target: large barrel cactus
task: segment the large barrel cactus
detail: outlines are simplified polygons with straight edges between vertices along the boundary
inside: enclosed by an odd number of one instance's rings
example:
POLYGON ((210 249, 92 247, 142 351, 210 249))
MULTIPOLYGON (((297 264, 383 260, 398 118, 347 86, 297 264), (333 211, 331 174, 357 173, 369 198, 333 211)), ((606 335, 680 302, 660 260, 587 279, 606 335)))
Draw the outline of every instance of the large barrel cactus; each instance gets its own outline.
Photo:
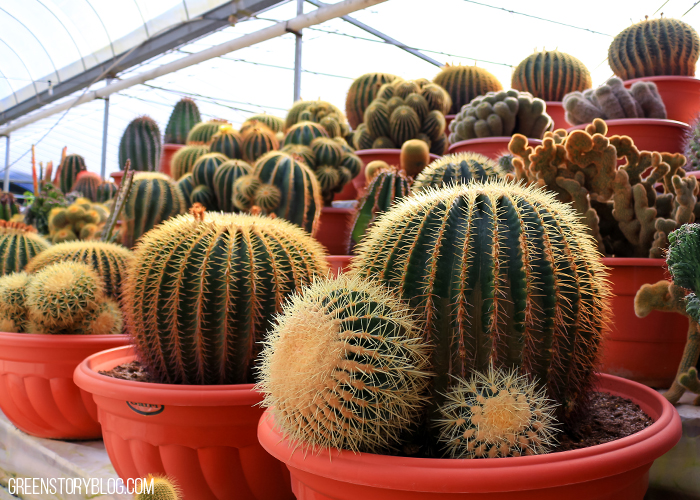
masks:
POLYGON ((377 220, 359 246, 359 252, 352 265, 353 272, 376 279, 393 289, 414 308, 421 322, 424 339, 432 344, 431 367, 436 374, 433 386, 434 409, 442 405, 446 393, 456 377, 467 378, 473 370, 485 373, 492 364, 497 368, 514 368, 547 389, 548 396, 560 404, 561 416, 565 418, 580 407, 592 385, 600 345, 608 326, 610 289, 595 241, 589 236, 577 213, 570 206, 559 202, 547 191, 499 181, 447 187, 407 197, 377 220))
POLYGON ((700 38, 692 26, 680 20, 663 17, 659 19, 647 19, 630 26, 615 36, 608 50, 608 62, 614 73, 624 80, 644 77, 665 75, 686 76, 694 76, 696 63, 700 55, 700 38))
POLYGON ((192 99, 186 98, 182 98, 175 106, 171 114, 165 130, 164 142, 168 144, 185 144, 190 131, 197 123, 201 122, 201 118, 200 113, 196 104, 192 99))
POLYGON ((455 114, 459 112, 462 106, 468 103, 477 96, 483 95, 491 91, 498 91, 502 90, 502 86, 496 77, 485 69, 474 66, 461 66, 463 65, 451 66, 448 65, 440 71, 432 81, 441 86, 449 93, 452 100, 451 114, 455 114))
POLYGON ((10 274, 9 273, 22 271, 28 262, 36 255, 50 247, 51 244, 44 238, 38 234, 34 228, 21 223, 0 221, 0 275, 10 274))
POLYGON ((131 169, 138 171, 146 171, 153 172, 158 170, 160 164, 161 148, 161 134, 157 123, 151 118, 147 116, 140 116, 129 123, 122 136, 119 146, 119 169, 124 170, 127 159, 131 161, 131 169))
POLYGON ((382 84, 393 81, 397 76, 383 73, 369 73, 356 78, 352 83, 348 91, 346 99, 345 112, 350 125, 355 130, 364 120, 364 111, 375 98, 379 89, 382 84))
POLYGON ((123 285, 122 304, 128 333, 133 337, 140 358, 152 376, 162 383, 205 384, 239 384, 253 381, 253 363, 270 322, 289 295, 311 281, 314 275, 327 272, 322 247, 299 228, 283 220, 245 215, 207 213, 199 216, 183 215, 169 220, 144 236, 136 247, 134 265, 130 267, 123 285))
POLYGON ((477 153, 466 152, 445 156, 434 161, 424 168, 416 178, 412 186, 412 192, 417 193, 432 188, 438 188, 455 183, 466 184, 473 180, 478 182, 482 182, 492 178, 504 177, 499 165, 493 160, 477 153))
POLYGON ((59 188, 62 193, 66 194, 72 191, 73 186, 79 173, 87 170, 84 158, 77 154, 70 154, 65 157, 59 166, 58 173, 59 188))
POLYGON ((518 64, 512 75, 511 87, 516 90, 530 93, 535 97, 548 101, 562 101, 565 94, 576 91, 581 91, 591 88, 592 82, 590 72, 580 60, 570 55, 557 50, 551 51, 544 50, 530 55, 518 64))

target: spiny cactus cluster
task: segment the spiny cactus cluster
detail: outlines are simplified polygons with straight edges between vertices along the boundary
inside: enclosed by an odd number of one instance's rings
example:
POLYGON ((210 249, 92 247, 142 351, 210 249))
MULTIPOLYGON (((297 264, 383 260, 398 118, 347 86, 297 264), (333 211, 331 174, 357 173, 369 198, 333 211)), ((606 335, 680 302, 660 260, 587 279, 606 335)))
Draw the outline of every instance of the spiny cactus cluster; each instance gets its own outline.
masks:
POLYGON ((314 274, 325 274, 327 267, 322 247, 300 228, 280 219, 245 215, 198 212, 169 219, 143 236, 135 249, 134 260, 122 285, 122 303, 127 330, 135 342, 139 357, 155 379, 163 383, 204 384, 235 384, 253 381, 253 363, 270 322, 289 295, 312 281, 314 274))
POLYGON ((182 98, 174 107, 167 124, 164 137, 164 143, 169 144, 186 144, 187 138, 190 131, 195 125, 202 121, 199 110, 196 104, 192 99, 186 98, 182 98))
POLYGON ((178 181, 178 185, 185 196, 187 205, 191 206, 195 203, 201 203, 207 210, 229 212, 234 212, 236 208, 233 202, 234 186, 236 180, 243 176, 252 174, 254 168, 244 161, 237 159, 230 160, 220 153, 210 153, 201 157, 195 165, 192 172, 178 181))
POLYGON ((130 160, 132 169, 138 171, 146 171, 153 172, 158 170, 160 164, 161 148, 161 135, 160 130, 156 122, 151 118, 147 116, 142 116, 136 118, 129 123, 122 136, 119 146, 119 166, 120 170, 124 170, 126 161, 130 160))
POLYGON ((349 89, 346 97, 345 112, 350 126, 355 130, 364 120, 364 111, 375 98, 379 89, 384 83, 388 83, 397 78, 395 75, 380 73, 369 73, 356 78, 352 83, 349 89))
POLYGON ((431 153, 442 155, 447 147, 447 138, 445 134, 446 123, 444 114, 449 108, 451 100, 446 91, 438 85, 432 84, 426 80, 413 80, 409 81, 397 78, 390 83, 383 84, 372 103, 364 110, 364 123, 359 125, 353 136, 354 146, 358 149, 401 148, 404 142, 413 139, 420 139, 427 143, 431 153))
POLYGON ((38 234, 35 228, 21 223, 4 221, 0 220, 0 276, 15 272, 20 272, 33 257, 50 247, 51 243, 38 234))
POLYGON ((424 191, 454 184, 467 184, 472 181, 483 182, 491 179, 504 178, 501 168, 495 161, 477 153, 466 152, 444 156, 432 162, 417 176, 412 185, 412 193, 418 193, 424 191))
POLYGON ((11 193, 2 191, 0 194, 0 220, 10 221, 14 215, 19 214, 19 205, 16 201, 14 195, 11 193))
POLYGON ((700 54, 700 38, 692 26, 680 20, 662 17, 658 19, 646 19, 630 26, 615 36, 608 50, 608 62, 614 73, 624 80, 644 77, 665 75, 694 76, 696 63, 700 54))
POLYGON ((64 157, 57 170, 58 187, 62 193, 67 194, 73 190, 73 186, 77 179, 78 174, 87 170, 84 158, 77 154, 71 154, 64 157))
POLYGON ((573 92, 564 96, 563 103, 566 113, 566 120, 574 125, 592 122, 596 118, 605 119, 638 118, 652 118, 665 119, 667 115, 665 106, 654 82, 635 82, 630 89, 625 88, 622 81, 618 77, 613 77, 600 87, 582 92, 573 92))
POLYGON ((485 69, 474 66, 451 65, 447 64, 433 79, 433 83, 439 85, 447 91, 451 98, 451 104, 446 111, 442 111, 446 114, 457 114, 462 108, 462 107, 478 96, 487 94, 489 92, 497 92, 502 90, 502 86, 496 77, 485 69))
POLYGON ((188 145, 202 145, 209 146, 214 135, 219 132, 221 126, 230 126, 229 121, 218 119, 214 119, 204 122, 200 122, 190 129, 186 143, 188 145))
POLYGON ((122 334, 122 317, 118 305, 105 294, 103 280, 90 266, 82 263, 66 261, 51 264, 34 274, 16 273, 0 277, 0 322, 9 332, 20 333, 96 335, 122 334))
POLYGON ((490 92, 482 96, 477 97, 461 108, 449 126, 450 134, 449 139, 452 144, 460 141, 477 138, 507 136, 517 133, 534 138, 541 138, 545 132, 553 128, 553 120, 546 112, 546 104, 542 99, 534 98, 529 92, 520 92, 516 90, 490 92))
POLYGON ((516 90, 529 93, 545 101, 561 101, 566 94, 577 91, 583 91, 592 87, 591 73, 581 61, 570 55, 557 50, 551 51, 543 50, 530 55, 518 64, 513 73, 511 83, 511 87, 516 90))
POLYGON ((97 239, 109 215, 109 211, 104 205, 92 202, 86 198, 78 198, 74 203, 64 208, 54 208, 49 215, 49 237, 54 244, 69 241, 97 239))
POLYGON ((346 118, 340 109, 328 102, 319 100, 315 101, 305 101, 301 100, 296 102, 288 112, 285 122, 285 129, 288 130, 293 126, 301 122, 307 121, 319 124, 331 138, 347 136, 350 130, 346 118))

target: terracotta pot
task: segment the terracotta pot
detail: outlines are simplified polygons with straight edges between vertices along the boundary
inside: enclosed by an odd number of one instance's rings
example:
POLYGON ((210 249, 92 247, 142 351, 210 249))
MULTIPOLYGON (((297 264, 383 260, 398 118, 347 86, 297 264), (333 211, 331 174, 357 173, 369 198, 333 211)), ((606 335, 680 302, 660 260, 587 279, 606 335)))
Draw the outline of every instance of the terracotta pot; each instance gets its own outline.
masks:
MULTIPOLYGON (((452 144, 448 149, 448 154, 452 154, 464 152, 472 152, 481 154, 489 158, 496 160, 503 154, 508 153, 508 145, 511 139, 510 135, 501 137, 493 137, 470 139, 452 144)), ((533 147, 540 145, 542 141, 538 139, 527 138, 529 143, 533 147)))
POLYGON ((128 344, 130 340, 127 335, 48 335, 1 332, 0 337, 0 408, 10 421, 21 430, 37 437, 57 439, 97 439, 101 437, 101 429, 97 417, 97 410, 91 396, 77 387, 73 381, 73 371, 78 364, 88 356, 102 350, 128 344))
POLYGON ((349 251, 351 230, 351 226, 356 209, 351 208, 323 207, 321 212, 319 228, 314 236, 321 244, 325 246, 329 254, 334 255, 347 255, 349 251))
POLYGON ((554 123, 554 130, 561 129, 568 129, 571 125, 566 121, 565 116, 566 112, 563 106, 563 103, 559 101, 546 101, 546 113, 553 119, 554 123))
POLYGON ((665 259, 635 258, 604 258, 603 262, 610 270, 610 280, 614 295, 612 299, 613 321, 612 330, 603 345, 602 372, 630 379, 656 388, 669 388, 673 381, 686 343, 688 321, 685 316, 675 313, 654 311, 644 318, 638 318, 634 312, 634 298, 641 285, 671 278, 664 269, 665 259))
POLYGON ((340 271, 345 272, 349 269, 350 262, 353 257, 352 255, 330 255, 325 258, 329 264, 331 272, 334 277, 338 275, 340 271))
POLYGON ((170 166, 171 160, 174 155, 177 151, 186 146, 181 144, 171 144, 165 143, 162 148, 159 169, 159 171, 166 174, 170 176, 171 174, 170 166))
MULTIPOLYGON (((641 150, 675 153, 682 153, 686 132, 691 128, 686 124, 675 120, 645 119, 625 119, 607 120, 608 130, 608 137, 615 135, 626 135, 632 138, 637 148, 641 150)), ((569 127, 568 131, 584 129, 586 124, 569 127)))
POLYGON ((607 375, 600 375, 599 386, 603 391, 631 399, 656 421, 651 426, 633 435, 611 442, 583 449, 536 456, 488 459, 425 459, 387 456, 336 450, 303 453, 274 428, 269 413, 265 414, 259 423, 258 438, 265 449, 286 463, 291 472, 292 488, 298 500, 446 500, 642 500, 648 484, 648 472, 654 460, 668 451, 679 441, 681 434, 681 420, 671 404, 655 391, 636 383, 607 375))
POLYGON ((97 373, 134 360, 136 354, 131 346, 101 352, 88 357, 75 370, 74 378, 77 385, 93 395, 102 427, 104 443, 113 466, 123 480, 154 474, 167 475, 175 479, 184 492, 184 500, 293 500, 287 469, 261 447, 256 438, 256 425, 263 411, 258 405, 263 397, 253 389, 253 384, 209 386, 154 384, 116 379, 97 373))
POLYGON ((124 173, 123 171, 120 171, 116 172, 110 173, 110 177, 112 177, 117 187, 119 187, 121 183, 124 173))
POLYGON ((655 83, 666 108, 668 120, 674 120, 689 124, 693 123, 700 111, 700 79, 688 76, 652 76, 629 80, 623 82, 626 87, 631 87, 636 81, 650 81, 655 83))
POLYGON ((450 133, 449 126, 451 122, 455 119, 456 115, 457 114, 451 114, 449 115, 445 115, 446 125, 445 132, 448 137, 449 137, 450 133))

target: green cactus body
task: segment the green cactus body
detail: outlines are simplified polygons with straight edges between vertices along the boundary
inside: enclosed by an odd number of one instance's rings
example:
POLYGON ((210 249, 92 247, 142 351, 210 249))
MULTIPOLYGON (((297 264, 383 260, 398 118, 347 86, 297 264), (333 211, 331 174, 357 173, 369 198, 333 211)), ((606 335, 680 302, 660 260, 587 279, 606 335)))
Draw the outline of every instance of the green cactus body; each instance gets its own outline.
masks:
POLYGON ((226 128, 223 128, 213 136, 210 147, 210 151, 213 153, 220 153, 231 159, 243 159, 243 138, 241 134, 230 127, 226 128))
POLYGON ((397 76, 383 73, 369 73, 356 78, 351 85, 346 97, 345 112, 351 127, 355 130, 359 124, 364 123, 364 113, 366 109, 375 98, 380 87, 385 83, 392 82, 397 76))
POLYGON ((449 113, 452 106, 452 100, 448 92, 442 87, 436 84, 425 84, 421 90, 421 94, 425 99, 431 111, 438 111, 444 115, 449 113))
POLYGON ((19 206, 15 200, 14 195, 8 192, 0 192, 0 220, 9 221, 12 217, 14 215, 19 213, 19 206))
POLYGON ((313 122, 307 121, 303 121, 294 125, 288 129, 283 142, 285 146, 292 144, 309 146, 313 140, 319 137, 328 137, 326 130, 321 126, 313 122))
POLYGON ((192 99, 186 98, 182 98, 174 107, 166 127, 164 137, 164 143, 169 144, 186 144, 188 135, 191 129, 201 121, 200 113, 196 104, 192 99))
POLYGON ((181 500, 181 495, 179 489, 166 478, 160 477, 156 477, 149 475, 144 482, 150 492, 144 492, 135 496, 134 500, 181 500), (151 483, 153 487, 151 492, 151 483))
POLYGON ((193 127, 188 134, 186 144, 190 145, 209 146, 212 140, 213 136, 219 132, 222 126, 230 126, 230 123, 224 120, 215 119, 204 122, 200 122, 193 127))
POLYGON ((345 168, 349 171, 351 180, 360 175, 362 168, 363 164, 362 160, 358 156, 351 152, 345 152, 341 158, 340 166, 345 168))
POLYGON ((301 161, 309 167, 313 169, 316 165, 316 157, 313 150, 308 146, 294 144, 290 144, 282 147, 280 151, 294 156, 297 161, 301 161))
POLYGON ((29 226, 19 223, 0 221, 0 275, 5 275, 14 272, 18 272, 22 271, 28 262, 36 255, 50 247, 51 244, 45 239, 36 233, 34 229, 29 226))
POLYGON ((440 406, 454 376, 465 378, 474 370, 484 373, 492 363, 497 368, 513 368, 547 388, 547 395, 561 405, 562 416, 569 416, 585 398, 593 382, 600 344, 608 328, 610 290, 596 244, 573 208, 556 200, 552 193, 503 181, 491 181, 448 187, 406 197, 376 221, 360 244, 351 271, 375 279, 393 289, 418 312, 425 340, 434 345, 430 367, 436 374, 433 384, 433 398, 436 408, 440 406))
POLYGON ((178 180, 188 173, 191 172, 198 159, 210 152, 209 147, 200 145, 189 145, 178 150, 173 156, 171 162, 171 172, 174 180, 178 180))
POLYGON ((404 100, 405 104, 413 109, 417 114, 421 123, 425 118, 430 111, 427 101, 420 93, 414 93, 407 96, 404 100))
POLYGON ((177 185, 181 192, 183 196, 186 206, 189 207, 192 205, 191 194, 194 189, 196 185, 191 171, 181 177, 177 182, 177 185))
POLYGON ((511 87, 519 91, 529 92, 535 97, 548 101, 562 101, 565 94, 576 91, 581 91, 591 88, 592 84, 590 73, 584 64, 575 57, 557 50, 551 51, 536 52, 526 58, 516 67, 512 76, 511 87))
POLYGON ((256 192, 262 186, 262 182, 253 174, 242 176, 235 181, 233 188, 232 204, 240 211, 247 211, 251 209, 253 205, 256 192))
POLYGON ((196 185, 203 185, 208 187, 213 193, 215 172, 219 167, 229 159, 224 155, 220 153, 209 153, 199 158, 192 169, 193 179, 196 185))
POLYGON ((390 119, 390 136, 396 146, 400 148, 403 143, 417 136, 421 129, 421 122, 416 112, 409 106, 403 105, 396 108, 392 113, 390 119))
POLYGON ((234 190, 233 188, 236 180, 242 176, 251 174, 253 170, 252 166, 242 160, 229 160, 219 166, 215 172, 213 182, 214 188, 214 192, 217 201, 218 209, 224 212, 234 212, 236 209, 232 201, 234 190))
POLYGON ((442 135, 444 135, 446 127, 446 121, 444 116, 440 111, 433 110, 428 113, 423 121, 420 132, 425 134, 429 137, 431 141, 438 141, 442 135))
POLYGON ((77 241, 57 244, 42 252, 30 260, 24 269, 29 273, 35 273, 52 264, 63 261, 79 262, 90 266, 100 275, 104 282, 104 288, 105 294, 116 299, 119 295, 122 279, 127 269, 132 263, 133 253, 123 246, 111 243, 96 241, 77 241))
POLYGON ((190 196, 190 200, 192 205, 199 203, 204 206, 207 210, 212 211, 217 210, 216 196, 212 190, 208 186, 204 185, 197 185, 193 190, 190 196))
POLYGON ((324 165, 339 166, 344 153, 342 147, 334 140, 329 138, 321 137, 312 141, 311 148, 315 156, 315 160, 314 163, 318 165, 324 165))
POLYGON ((264 125, 276 133, 284 132, 285 122, 282 118, 266 114, 258 114, 250 117, 244 121, 240 129, 242 130, 248 126, 253 126, 256 122, 264 125))
POLYGON ((369 105, 365 111, 365 122, 368 133, 375 137, 390 136, 390 117, 391 113, 389 108, 386 103, 379 101, 374 101, 369 105))
POLYGON ((255 164, 254 175, 263 183, 275 185, 280 191, 281 197, 278 207, 273 211, 277 216, 287 220, 303 228, 313 235, 316 233, 323 203, 320 186, 312 170, 289 155, 279 152, 271 152, 264 156, 255 164))
POLYGON ((87 170, 84 158, 77 154, 67 155, 59 167, 59 188, 65 195, 71 191, 79 173, 87 170))
POLYGON ((80 193, 84 197, 88 199, 92 202, 98 201, 98 190, 103 181, 103 180, 98 174, 90 172, 86 172, 81 174, 74 184, 72 190, 80 193))
POLYGON ((104 181, 97 187, 96 202, 100 203, 104 203, 116 197, 118 192, 118 189, 115 183, 107 181, 104 181))
POLYGON ((171 178, 164 174, 156 173, 137 173, 133 179, 132 187, 124 206, 124 223, 122 227, 122 244, 128 248, 133 247, 136 241, 145 233, 163 221, 184 212, 186 208, 184 196, 182 192, 171 178))
POLYGON ((141 116, 130 122, 122 136, 119 147, 119 166, 120 170, 124 170, 127 159, 131 161, 131 169, 138 171, 145 171, 154 172, 158 170, 160 164, 161 148, 161 136, 159 128, 156 122, 151 118, 147 116, 141 116))
POLYGON ((19 333, 25 333, 28 326, 27 321, 26 294, 26 289, 29 279, 29 275, 25 272, 17 272, 0 276, 0 332, 19 333))
POLYGON ((366 189, 365 194, 359 203, 352 228, 351 237, 351 242, 357 246, 367 231, 378 215, 386 211, 398 200, 410 194, 410 183, 408 178, 401 172, 390 170, 383 170, 376 174, 366 189))
POLYGON ((269 128, 262 126, 256 126, 246 131, 243 137, 243 159, 248 163, 253 164, 259 158, 273 150, 278 150, 280 145, 274 133, 269 128))
POLYGON ((485 69, 474 66, 459 66, 447 66, 440 71, 432 81, 442 87, 449 93, 452 103, 450 110, 450 114, 455 114, 459 112, 462 106, 468 103, 477 96, 483 95, 491 91, 498 91, 502 90, 502 86, 496 77, 485 69))
POLYGON ((700 38, 692 26, 680 20, 663 17, 659 19, 649 19, 633 24, 615 36, 608 50, 608 62, 614 73, 624 80, 644 77, 665 75, 686 76, 694 76, 696 63, 700 54, 700 38))
POLYGON ((700 300, 697 295, 700 291, 700 274, 698 270, 698 255, 700 255, 700 224, 684 224, 678 229, 669 234, 668 238, 670 243, 667 256, 667 264, 675 285, 691 291, 685 298, 687 315, 694 321, 700 323, 700 300))
POLYGON ((299 228, 280 219, 234 214, 206 213, 200 220, 188 215, 170 219, 142 237, 135 251, 135 264, 130 267, 123 285, 122 303, 127 331, 134 340, 139 356, 151 375, 163 383, 202 384, 238 384, 252 381, 253 364, 261 342, 273 316, 280 311, 288 295, 310 282, 314 274, 324 274, 327 268, 322 247, 299 228))
POLYGON ((412 188, 413 194, 432 188, 440 188, 454 183, 467 184, 472 181, 484 182, 492 178, 504 177, 499 166, 494 160, 476 153, 467 152, 444 156, 434 161, 422 170, 415 179, 412 188))

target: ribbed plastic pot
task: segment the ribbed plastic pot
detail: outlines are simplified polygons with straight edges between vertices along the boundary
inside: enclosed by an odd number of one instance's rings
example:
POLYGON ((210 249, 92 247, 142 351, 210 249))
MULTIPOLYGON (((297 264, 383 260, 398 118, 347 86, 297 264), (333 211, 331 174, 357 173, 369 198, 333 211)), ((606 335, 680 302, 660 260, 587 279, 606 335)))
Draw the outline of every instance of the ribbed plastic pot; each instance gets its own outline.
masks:
POLYGON ((648 472, 654 460, 670 450, 681 438, 681 423, 678 414, 671 404, 657 392, 637 383, 607 375, 600 375, 599 390, 631 399, 655 421, 651 426, 633 435, 612 442, 577 450, 534 456, 488 459, 425 459, 387 456, 336 450, 304 453, 275 428, 269 413, 264 414, 258 426, 258 437, 263 447, 286 464, 291 473, 292 488, 298 500, 563 500, 642 500, 648 485, 648 472))
POLYGON ((602 372, 630 379, 656 388, 668 388, 673 382, 686 342, 688 322, 686 317, 677 313, 654 311, 644 318, 638 318, 634 311, 634 298, 641 285, 670 278, 665 269, 665 259, 635 258, 604 258, 603 262, 609 269, 613 295, 612 300, 612 330, 603 343, 602 372))
POLYGON ((350 262, 353 257, 352 255, 330 255, 326 257, 327 262, 328 261, 331 272, 334 277, 338 275, 341 272, 345 273, 349 268, 350 262))
MULTIPOLYGON (((626 135, 632 138, 636 147, 640 150, 674 153, 682 153, 686 133, 690 130, 689 125, 680 121, 644 118, 626 119, 605 120, 608 127, 607 136, 620 135, 626 135)), ((569 127, 568 131, 576 130, 585 128, 586 124, 569 127)))
POLYGON ((351 226, 356 210, 355 208, 323 207, 321 213, 319 227, 315 237, 327 250, 330 255, 347 255, 349 252, 350 240, 352 227, 351 226))
POLYGON ((566 112, 561 101, 546 101, 546 113, 553 119, 554 123, 554 130, 561 129, 568 129, 571 125, 566 121, 565 116, 566 112))
MULTIPOLYGON (((448 154, 453 154, 465 152, 472 152, 481 154, 489 158, 496 160, 502 155, 508 153, 508 145, 511 139, 510 135, 501 137, 491 137, 470 139, 458 142, 449 146, 448 150, 448 154)), ((542 141, 537 139, 528 138, 529 145, 533 147, 540 145, 542 141)))
POLYGON ((177 151, 185 146, 181 144, 171 144, 165 143, 162 148, 159 169, 159 171, 167 175, 171 176, 171 171, 170 166, 172 158, 177 151))
POLYGON ((668 119, 690 124, 695 120, 700 111, 700 79, 688 76, 652 76, 624 81, 624 86, 630 88, 636 81, 650 81, 655 83, 666 108, 668 119))
POLYGON ((78 364, 88 356, 105 349, 127 345, 130 341, 127 335, 48 335, 0 332, 0 408, 10 421, 22 431, 37 437, 56 439, 100 439, 101 429, 97 417, 97 409, 90 395, 77 387, 73 381, 73 372, 78 364))
POLYGON ((77 385, 92 395, 97 406, 105 446, 113 466, 123 480, 139 478, 151 474, 167 475, 173 478, 183 490, 185 500, 292 500, 289 475, 284 465, 267 453, 256 440, 256 428, 263 411, 258 405, 263 397, 253 389, 253 384, 206 386, 157 384, 116 379, 97 373, 136 359, 133 347, 122 347, 101 352, 88 357, 75 369, 74 378, 77 385))

